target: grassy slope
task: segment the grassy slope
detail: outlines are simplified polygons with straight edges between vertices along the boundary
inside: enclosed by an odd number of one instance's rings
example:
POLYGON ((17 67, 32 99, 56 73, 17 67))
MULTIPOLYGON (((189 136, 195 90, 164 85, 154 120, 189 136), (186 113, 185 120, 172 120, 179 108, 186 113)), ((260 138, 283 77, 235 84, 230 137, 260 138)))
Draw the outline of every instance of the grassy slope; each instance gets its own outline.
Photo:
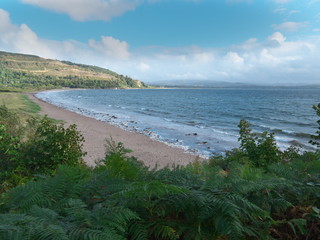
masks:
MULTIPOLYGON (((107 69, 101 68, 99 67, 86 65, 73 63, 71 62, 54 60, 50 59, 45 59, 37 56, 21 54, 2 52, 0 50, 0 71, 1 68, 11 72, 16 72, 30 74, 36 76, 50 76, 58 78, 69 77, 71 76, 87 80, 96 80, 100 81, 103 80, 108 81, 115 80, 123 83, 123 80, 128 82, 128 86, 141 87, 146 87, 143 83, 138 80, 134 80, 130 78, 116 73, 107 69)), ((1 81, 1 75, 0 78, 1 81)))
POLYGON ((14 93, 0 92, 0 105, 4 105, 8 108, 12 110, 17 113, 24 119, 28 118, 30 116, 38 116, 38 114, 40 110, 40 106, 31 101, 27 95, 20 93, 14 93))
POLYGON ((13 71, 21 71, 31 73, 36 75, 40 75, 42 74, 46 75, 63 76, 68 76, 70 75, 84 77, 91 77, 97 79, 104 80, 108 80, 113 78, 117 76, 117 74, 109 70, 96 67, 77 64, 55 60, 41 58, 37 56, 0 52, 0 61, 2 61, 6 68, 13 71))

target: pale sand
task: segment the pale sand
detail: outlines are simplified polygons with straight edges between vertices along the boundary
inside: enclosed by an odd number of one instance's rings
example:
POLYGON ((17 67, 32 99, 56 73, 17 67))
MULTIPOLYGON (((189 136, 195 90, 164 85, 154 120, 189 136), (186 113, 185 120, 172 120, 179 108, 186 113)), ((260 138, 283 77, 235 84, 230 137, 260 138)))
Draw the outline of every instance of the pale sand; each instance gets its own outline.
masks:
POLYGON ((45 102, 38 99, 32 94, 28 94, 29 98, 40 106, 41 110, 40 114, 47 115, 51 118, 64 121, 65 125, 76 124, 78 129, 84 137, 85 140, 83 150, 87 152, 87 154, 84 158, 85 162, 90 166, 95 166, 95 160, 104 158, 105 152, 105 147, 106 139, 112 137, 114 141, 123 143, 125 147, 134 151, 130 154, 134 156, 144 163, 147 166, 153 167, 157 165, 159 169, 166 166, 172 167, 172 164, 179 165, 186 165, 196 159, 196 156, 185 152, 181 149, 172 147, 141 134, 124 130, 104 122, 68 111, 45 102))

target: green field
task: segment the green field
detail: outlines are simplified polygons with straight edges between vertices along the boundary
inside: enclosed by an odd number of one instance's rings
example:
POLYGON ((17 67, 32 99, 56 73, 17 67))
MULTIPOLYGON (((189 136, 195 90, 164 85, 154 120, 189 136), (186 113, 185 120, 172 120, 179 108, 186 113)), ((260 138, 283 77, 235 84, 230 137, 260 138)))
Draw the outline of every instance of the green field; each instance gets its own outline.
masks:
POLYGON ((40 106, 31 101, 27 95, 23 93, 22 93, 1 92, 0 93, 0 105, 4 105, 8 108, 20 114, 25 115, 34 115, 38 114, 40 110, 40 106))

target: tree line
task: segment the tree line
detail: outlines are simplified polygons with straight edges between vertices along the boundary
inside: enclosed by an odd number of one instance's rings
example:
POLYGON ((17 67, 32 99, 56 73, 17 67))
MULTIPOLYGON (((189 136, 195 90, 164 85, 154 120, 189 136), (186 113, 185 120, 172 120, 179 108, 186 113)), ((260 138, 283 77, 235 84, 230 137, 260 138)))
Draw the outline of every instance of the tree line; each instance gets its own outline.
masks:
POLYGON ((117 88, 136 88, 147 87, 145 84, 134 80, 127 76, 115 74, 111 79, 105 80, 100 79, 96 79, 92 77, 71 75, 67 76, 62 76, 39 74, 34 74, 23 71, 16 71, 10 70, 0 66, 0 88, 7 89, 5 88, 40 89, 46 88, 45 89, 66 87, 73 88, 94 88, 98 89, 117 88))

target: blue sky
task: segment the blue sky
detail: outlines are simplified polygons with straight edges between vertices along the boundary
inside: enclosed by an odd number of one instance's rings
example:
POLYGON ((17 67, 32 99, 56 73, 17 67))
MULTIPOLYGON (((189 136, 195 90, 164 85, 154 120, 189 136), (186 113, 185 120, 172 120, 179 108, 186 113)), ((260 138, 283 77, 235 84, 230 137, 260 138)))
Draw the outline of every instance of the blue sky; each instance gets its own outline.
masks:
POLYGON ((241 82, 263 84, 320 84, 320 0, 118 0, 0 0, 0 50, 38 55, 44 57, 100 66, 151 83, 161 80, 169 80, 173 82, 180 80, 199 80, 241 82))

